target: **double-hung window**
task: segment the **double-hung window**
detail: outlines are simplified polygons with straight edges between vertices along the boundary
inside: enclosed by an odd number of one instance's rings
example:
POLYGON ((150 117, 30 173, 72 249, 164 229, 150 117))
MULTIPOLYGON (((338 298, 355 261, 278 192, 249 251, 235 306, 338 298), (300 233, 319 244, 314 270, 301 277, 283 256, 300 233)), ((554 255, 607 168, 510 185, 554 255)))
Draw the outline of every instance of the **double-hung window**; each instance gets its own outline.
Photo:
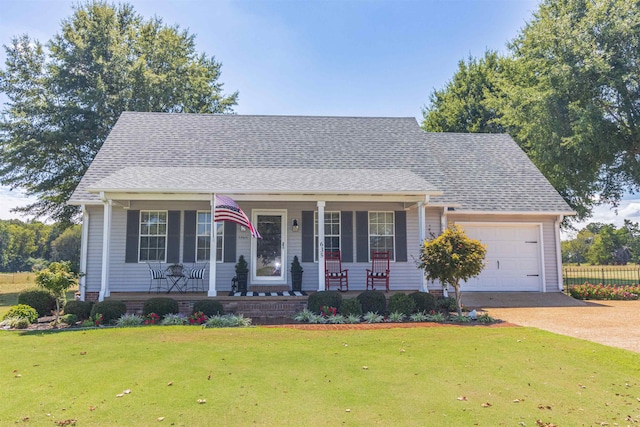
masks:
MULTIPOLYGON (((196 260, 199 262, 205 262, 210 260, 211 240, 211 211, 197 211, 197 218, 196 243, 196 260)), ((223 244, 224 222, 216 222, 217 236, 217 242, 216 261, 222 262, 223 256, 223 244)))
MULTIPOLYGON (((341 242, 340 229, 341 231, 340 216, 340 211, 325 211, 324 216, 324 234, 325 232, 324 247, 324 251, 339 251, 341 242)), ((318 241, 318 214, 317 210, 314 214, 314 258, 316 262, 318 259, 317 253, 318 241)))
POLYGON ((140 211, 139 254, 139 262, 165 262, 166 258, 167 234, 167 211, 140 211))
POLYGON ((395 233, 394 212, 369 212, 369 258, 372 251, 373 252, 389 252, 392 260, 395 260, 395 233))

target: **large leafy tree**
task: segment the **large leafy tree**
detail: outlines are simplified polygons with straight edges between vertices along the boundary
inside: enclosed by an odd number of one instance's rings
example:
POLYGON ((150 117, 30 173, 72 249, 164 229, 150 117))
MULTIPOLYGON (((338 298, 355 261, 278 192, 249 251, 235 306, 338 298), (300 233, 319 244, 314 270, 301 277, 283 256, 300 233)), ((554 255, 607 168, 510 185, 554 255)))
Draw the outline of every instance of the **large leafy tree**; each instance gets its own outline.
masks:
POLYGON ((513 67, 504 74, 498 106, 503 116, 500 122, 516 130, 514 136, 564 197, 584 217, 595 203, 606 202, 617 203, 626 190, 638 191, 640 184, 640 2, 624 0, 544 0, 535 15, 510 46, 513 57, 513 67))
POLYGON ((464 132, 501 133, 507 131, 497 120, 500 116, 499 112, 489 104, 487 99, 500 90, 498 84, 500 75, 505 59, 499 57, 496 52, 486 51, 484 58, 476 59, 471 57, 464 61, 459 62, 457 71, 444 89, 434 90, 430 96, 430 104, 422 110, 424 119, 422 125, 426 131, 435 132, 464 132))
POLYGON ((26 189, 27 193, 38 197, 37 202, 17 210, 69 222, 77 212, 76 208, 65 204, 122 111, 229 113, 237 102, 237 92, 225 96, 219 81, 221 66, 214 58, 196 52, 194 36, 179 28, 165 25, 159 17, 145 20, 128 4, 114 5, 98 0, 75 6, 73 15, 62 23, 60 31, 45 46, 26 35, 15 37, 10 46, 4 46, 7 56, 4 69, 0 70, 0 89, 8 98, 0 122, 0 184, 26 189))
POLYGON ((423 125, 426 129, 436 131, 481 132, 508 131, 578 214, 578 218, 588 217, 594 205, 606 202, 617 203, 625 191, 640 191, 640 31, 640 3, 636 0, 543 0, 532 19, 509 46, 511 54, 496 61, 497 67, 487 67, 487 58, 462 64, 450 84, 442 92, 434 91, 423 125), (490 112, 475 115, 476 120, 470 120, 458 111, 490 112), (488 78, 472 78, 470 71, 475 68, 488 78), (467 94, 466 88, 474 85, 478 87, 467 94), (435 120, 444 115, 449 120, 435 120))

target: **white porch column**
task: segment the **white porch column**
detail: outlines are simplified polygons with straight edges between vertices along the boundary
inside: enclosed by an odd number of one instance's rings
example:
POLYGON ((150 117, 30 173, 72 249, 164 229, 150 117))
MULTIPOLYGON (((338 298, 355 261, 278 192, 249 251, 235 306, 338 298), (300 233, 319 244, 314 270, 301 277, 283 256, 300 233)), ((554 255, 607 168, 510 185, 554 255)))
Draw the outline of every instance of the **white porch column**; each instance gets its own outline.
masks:
POLYGON ((217 228, 215 222, 215 194, 216 193, 212 194, 210 203, 211 205, 211 232, 210 255, 210 266, 209 285, 208 296, 213 297, 217 296, 216 282, 216 278, 217 264, 216 260, 217 248, 217 228))
MULTIPOLYGON (((420 243, 422 245, 426 238, 426 224, 425 217, 426 219, 425 210, 425 202, 418 202, 417 206, 418 208, 418 227, 420 243)), ((421 272, 421 278, 419 290, 421 292, 428 292, 427 281, 423 269, 421 272)))
POLYGON ((80 267, 79 287, 80 297, 81 301, 85 301, 86 285, 87 255, 88 257, 88 243, 89 221, 89 214, 87 210, 85 204, 81 205, 82 216, 81 241, 80 264, 79 269, 80 267))
POLYGON ((324 216, 324 210, 326 203, 325 201, 317 201, 318 213, 318 246, 317 250, 318 258, 318 291, 323 291, 325 288, 325 264, 324 243, 325 239, 324 216))
MULTIPOLYGON (((558 216, 555 222, 555 243, 557 262, 558 291, 563 292, 563 285, 562 262, 561 248, 560 237, 560 225, 564 218, 563 214, 558 216)), ((547 291, 546 286, 546 282, 545 285, 545 292, 547 291)))
POLYGON ((101 288, 99 295, 99 301, 103 301, 105 298, 110 296, 109 282, 110 252, 111 227, 112 217, 112 201, 107 199, 103 193, 100 195, 104 205, 103 226, 103 240, 102 263, 101 288))

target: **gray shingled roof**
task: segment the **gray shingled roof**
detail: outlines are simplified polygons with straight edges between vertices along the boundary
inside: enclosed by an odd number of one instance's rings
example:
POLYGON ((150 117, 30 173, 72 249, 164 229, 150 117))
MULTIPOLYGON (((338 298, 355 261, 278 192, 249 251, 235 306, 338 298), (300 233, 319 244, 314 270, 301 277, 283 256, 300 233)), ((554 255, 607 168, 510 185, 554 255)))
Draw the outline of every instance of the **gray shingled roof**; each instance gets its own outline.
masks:
POLYGON ((456 204, 460 209, 482 211, 569 212, 570 208, 508 135, 424 133, 413 118, 262 116, 144 113, 126 112, 122 115, 70 199, 71 204, 99 202, 96 191, 189 192, 265 193, 269 192, 418 194, 435 194, 444 191, 443 196, 432 196, 433 202, 456 204))

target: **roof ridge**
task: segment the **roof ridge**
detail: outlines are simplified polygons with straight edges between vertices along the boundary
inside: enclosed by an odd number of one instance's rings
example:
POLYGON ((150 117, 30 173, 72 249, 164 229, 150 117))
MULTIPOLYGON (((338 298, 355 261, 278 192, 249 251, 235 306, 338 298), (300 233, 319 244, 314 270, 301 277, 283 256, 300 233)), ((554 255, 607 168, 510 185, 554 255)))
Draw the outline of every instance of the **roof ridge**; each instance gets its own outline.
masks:
POLYGON ((417 121, 415 117, 409 116, 354 116, 306 115, 264 114, 238 114, 208 113, 188 113, 166 112, 150 112, 128 111, 124 111, 120 114, 134 115, 132 114, 141 115, 168 115, 203 116, 228 117, 251 117, 298 118, 338 118, 361 119, 408 119, 417 121))

